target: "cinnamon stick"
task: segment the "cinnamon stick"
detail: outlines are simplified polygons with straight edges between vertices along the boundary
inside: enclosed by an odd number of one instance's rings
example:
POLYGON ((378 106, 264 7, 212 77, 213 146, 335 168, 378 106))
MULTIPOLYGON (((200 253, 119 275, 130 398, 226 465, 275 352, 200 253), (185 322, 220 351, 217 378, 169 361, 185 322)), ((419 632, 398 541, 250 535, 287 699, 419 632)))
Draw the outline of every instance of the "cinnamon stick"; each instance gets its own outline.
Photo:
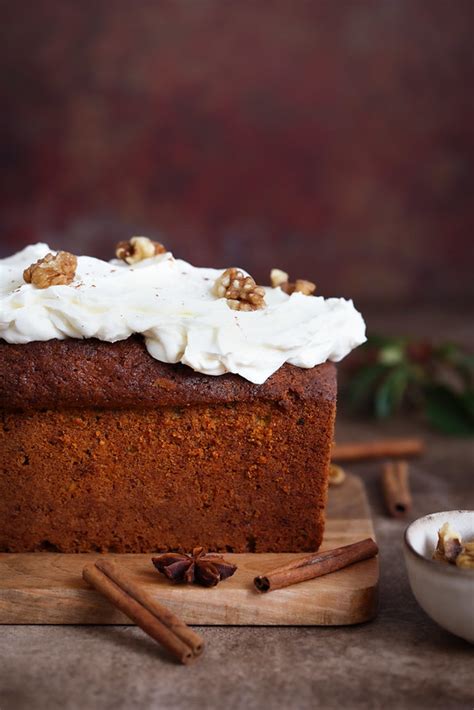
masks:
POLYGON ((194 655, 199 655, 203 650, 204 645, 203 639, 168 608, 160 604, 148 593, 130 579, 117 564, 110 560, 104 559, 100 559, 95 562, 97 568, 103 572, 126 592, 155 616, 179 638, 190 647, 194 655))
POLYGON ((334 444, 331 456, 332 460, 340 462, 382 458, 402 458, 415 457, 421 455, 424 450, 424 443, 421 439, 416 438, 379 440, 368 442, 358 442, 343 444, 334 444))
POLYGON ((89 564, 84 567, 83 578, 114 605, 156 641, 164 647, 182 663, 186 664, 190 662, 202 652, 204 644, 202 639, 170 610, 163 606, 131 580, 116 564, 109 560, 98 560, 93 564, 89 564))
POLYGON ((268 592, 331 573, 355 563, 375 556, 378 552, 378 546, 370 537, 361 541, 327 551, 306 556, 277 568, 266 574, 254 578, 254 584, 259 592, 268 592))
POLYGON ((382 486, 385 500, 388 512, 393 517, 403 517, 411 510, 412 504, 412 499, 409 484, 408 465, 406 461, 392 462, 385 463, 382 473, 382 486))

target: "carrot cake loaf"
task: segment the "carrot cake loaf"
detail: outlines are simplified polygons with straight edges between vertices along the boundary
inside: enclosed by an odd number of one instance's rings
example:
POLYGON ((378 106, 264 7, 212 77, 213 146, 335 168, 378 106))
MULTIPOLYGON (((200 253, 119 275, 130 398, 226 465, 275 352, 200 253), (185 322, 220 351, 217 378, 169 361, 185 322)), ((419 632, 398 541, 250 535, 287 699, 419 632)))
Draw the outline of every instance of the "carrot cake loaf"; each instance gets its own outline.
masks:
POLYGON ((207 550, 274 552, 316 550, 322 541, 329 464, 336 409, 336 370, 334 364, 365 340, 365 324, 350 300, 313 296, 314 285, 303 280, 290 283, 284 272, 272 271, 272 287, 257 286, 247 273, 238 269, 197 268, 175 257, 161 245, 141 237, 118 245, 116 258, 109 262, 50 250, 46 244, 35 244, 0 263, 0 551, 125 552, 188 550, 202 544, 207 550))

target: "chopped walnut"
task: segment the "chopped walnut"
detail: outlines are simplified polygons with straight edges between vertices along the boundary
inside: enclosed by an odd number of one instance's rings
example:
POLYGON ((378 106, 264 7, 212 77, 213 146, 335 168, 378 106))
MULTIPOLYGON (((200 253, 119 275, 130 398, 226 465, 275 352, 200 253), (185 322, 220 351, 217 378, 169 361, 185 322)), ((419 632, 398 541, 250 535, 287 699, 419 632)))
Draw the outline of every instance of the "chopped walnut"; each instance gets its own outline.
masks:
POLYGON ((311 295, 315 292, 316 288, 316 284, 307 280, 301 279, 297 279, 294 284, 294 292, 299 292, 305 295, 311 295))
POLYGON ((457 556, 455 561, 456 565, 462 568, 474 569, 474 541, 472 541, 464 544, 461 552, 457 556))
POLYGON ((130 265, 163 253, 166 253, 167 249, 160 243, 153 241, 146 237, 140 236, 136 236, 127 241, 122 241, 117 244, 116 251, 117 258, 121 259, 130 265))
POLYGON ((302 279, 298 279, 294 282, 290 282, 288 274, 280 269, 272 269, 270 275, 271 286, 274 288, 280 287, 283 291, 289 295, 295 292, 303 293, 305 295, 312 295, 316 289, 316 284, 310 281, 302 279))
POLYGON ((438 541, 436 549, 433 555, 433 559, 444 562, 452 563, 456 563, 456 559, 461 551, 462 547, 461 537, 458 532, 454 530, 448 522, 445 522, 438 532, 438 541))
POLYGON ((77 267, 77 256, 60 250, 57 254, 48 253, 47 255, 25 269, 23 273, 24 282, 32 284, 38 288, 43 289, 55 285, 68 285, 73 281, 77 267))
POLYGON ((263 308, 266 306, 264 298, 265 294, 264 288, 256 285, 256 283, 251 276, 245 276, 242 271, 235 268, 227 269, 219 276, 214 285, 214 294, 219 298, 226 298, 228 306, 234 310, 251 311, 263 308))
POLYGON ((271 270, 270 275, 271 287, 276 288, 289 282, 289 277, 287 273, 279 269, 275 268, 271 270))
POLYGON ((346 478, 346 474, 343 468, 335 464, 331 463, 329 470, 329 485, 339 486, 344 482, 346 478))

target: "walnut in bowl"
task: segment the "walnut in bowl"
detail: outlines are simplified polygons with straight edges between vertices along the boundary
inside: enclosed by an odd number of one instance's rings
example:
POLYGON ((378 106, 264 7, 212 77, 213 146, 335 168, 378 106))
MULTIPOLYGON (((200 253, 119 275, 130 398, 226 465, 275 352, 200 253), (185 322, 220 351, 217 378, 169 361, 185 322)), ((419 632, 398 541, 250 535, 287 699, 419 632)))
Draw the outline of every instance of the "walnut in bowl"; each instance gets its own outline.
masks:
MULTIPOLYGON (((467 510, 434 513, 415 520, 405 531, 404 546, 404 555, 410 584, 415 597, 422 608, 438 624, 452 633, 474 643, 474 569, 466 565, 453 563, 452 560, 438 561, 442 550, 438 549, 439 531, 443 529, 441 546, 443 550, 446 544, 449 555, 454 554, 457 539, 464 550, 469 545, 466 555, 471 548, 468 541, 472 541, 474 537, 474 511, 467 510), (450 524, 444 528, 446 523, 450 524)), ((455 553, 457 558, 460 550, 455 553)))

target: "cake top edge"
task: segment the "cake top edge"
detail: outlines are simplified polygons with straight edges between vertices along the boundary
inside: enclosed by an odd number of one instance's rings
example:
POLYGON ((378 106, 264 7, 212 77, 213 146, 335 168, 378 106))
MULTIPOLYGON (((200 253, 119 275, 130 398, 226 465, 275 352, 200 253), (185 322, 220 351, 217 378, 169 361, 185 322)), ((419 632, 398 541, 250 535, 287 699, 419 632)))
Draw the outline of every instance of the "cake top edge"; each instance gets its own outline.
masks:
POLYGON ((206 406, 241 403, 270 402, 286 412, 304 403, 319 402, 335 403, 337 395, 337 374, 335 364, 327 362, 310 369, 297 368, 286 363, 262 384, 257 385, 239 376, 230 373, 217 377, 203 375, 184 365, 163 363, 151 357, 148 353, 142 336, 134 335, 127 339, 113 343, 90 339, 74 339, 54 340, 17 345, 0 340, 0 409, 7 411, 106 409, 115 410, 141 410, 171 407, 206 406))
POLYGON ((338 362, 365 340, 365 322, 350 300, 311 295, 315 285, 301 279, 292 285, 283 271, 272 270, 272 287, 258 286, 248 273, 238 268, 217 269, 196 267, 173 256, 164 246, 141 236, 117 245, 116 258, 108 262, 91 257, 52 251, 47 244, 40 243, 28 246, 13 256, 0 260, 0 338, 8 343, 21 344, 40 341, 95 338, 110 343, 124 340, 135 334, 143 335, 148 352, 155 359, 165 363, 183 363, 197 372, 208 375, 237 374, 255 384, 262 384, 285 363, 308 369, 328 361, 338 362))

